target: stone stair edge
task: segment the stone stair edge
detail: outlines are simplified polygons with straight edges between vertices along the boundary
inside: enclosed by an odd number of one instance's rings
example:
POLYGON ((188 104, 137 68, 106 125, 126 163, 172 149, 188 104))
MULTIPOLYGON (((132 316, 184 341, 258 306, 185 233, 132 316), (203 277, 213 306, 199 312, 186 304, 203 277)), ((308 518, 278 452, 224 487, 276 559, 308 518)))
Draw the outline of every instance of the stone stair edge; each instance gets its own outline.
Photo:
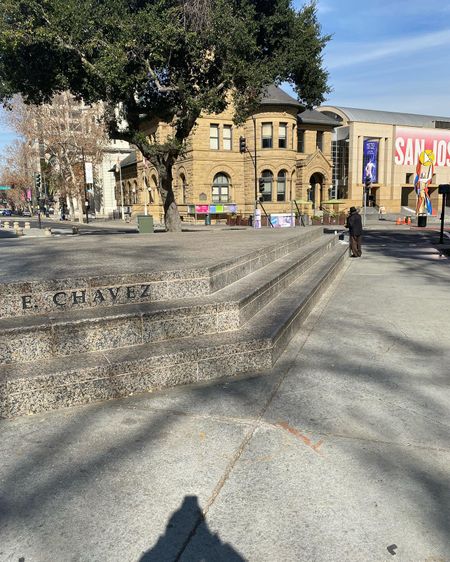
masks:
MULTIPOLYGON (((261 247, 236 257, 211 266, 198 267, 148 272, 144 271, 129 273, 120 272, 116 274, 96 276, 80 276, 61 278, 40 279, 32 278, 25 280, 0 282, 0 297, 6 296, 16 292, 24 292, 31 291, 38 286, 42 286, 44 290, 54 290, 87 288, 108 287, 110 283, 126 285, 127 283, 136 284, 147 281, 154 282, 171 280, 203 278, 216 273, 216 271, 225 268, 240 260, 244 262, 279 246, 290 245, 292 241, 303 237, 307 232, 303 234, 298 233, 293 237, 283 240, 282 245, 278 242, 266 247, 261 247)), ((316 230, 323 234, 322 228, 316 230)))
POLYGON ((223 271, 246 262, 277 249, 288 247, 296 243, 300 240, 304 242, 308 242, 320 237, 324 232, 320 229, 313 229, 297 233, 291 237, 266 247, 261 247, 240 256, 235 259, 231 259, 209 267, 208 270, 213 276, 223 271))
MULTIPOLYGON (((298 327, 293 325, 297 319, 301 324, 306 316, 300 317, 302 312, 311 310, 322 289, 329 284, 348 250, 338 246, 334 251, 332 263, 321 264, 318 272, 319 282, 304 294, 303 298, 282 328, 271 329, 269 333, 261 331, 261 326, 257 319, 255 328, 248 327, 238 332, 193 338, 171 341, 168 346, 166 341, 149 349, 146 345, 120 350, 115 350, 111 353, 99 352, 89 353, 75 359, 75 366, 70 367, 60 358, 39 362, 33 365, 19 365, 19 370, 7 375, 8 367, 17 367, 17 365, 0 366, 0 417, 14 417, 14 412, 8 405, 8 400, 16 398, 20 401, 25 394, 33 403, 32 392, 56 392, 54 381, 56 377, 59 387, 66 389, 72 385, 88 384, 99 385, 117 393, 117 377, 146 377, 135 373, 151 363, 151 357, 158 362, 152 368, 161 376, 168 375, 173 368, 177 371, 182 380, 173 384, 196 382, 192 364, 196 363, 197 375, 201 364, 204 377, 207 370, 212 377, 218 371, 225 377, 228 368, 236 374, 240 371, 239 362, 247 363, 248 369, 269 368, 268 361, 272 366, 298 327), (183 365, 192 374, 187 379, 183 379, 183 365), (192 349, 192 339, 198 344, 198 349, 192 349), (93 366, 92 361, 95 357, 99 365, 93 366)), ((92 397, 84 395, 77 398, 74 403, 84 403, 90 401, 92 397)), ((31 414, 46 410, 44 406, 40 410, 39 402, 30 408, 31 414)), ((61 395, 53 407, 61 407, 61 395)), ((153 390, 157 387, 151 386, 140 391, 153 390)), ((126 394, 119 394, 108 397, 119 397, 126 394)), ((20 415, 28 412, 20 411, 15 415, 20 415)), ((151 378, 151 368, 146 375, 151 378)), ((276 308, 276 299, 271 304, 276 308)), ((98 395, 94 400, 102 398, 98 395)))
MULTIPOLYGON (((252 276, 259 276, 266 267, 272 266, 276 262, 272 262, 230 285, 212 294, 192 298, 187 301, 178 299, 166 301, 157 301, 129 304, 118 304, 110 306, 83 309, 79 310, 69 309, 59 314, 46 313, 28 317, 24 316, 0 318, 0 335, 10 333, 67 325, 81 325, 87 323, 100 323, 108 321, 142 317, 169 318, 175 315, 186 313, 188 315, 203 314, 209 312, 223 312, 246 304, 260 289, 264 289, 266 284, 258 287, 258 291, 248 290, 246 294, 239 298, 239 283, 246 284, 253 280, 252 276), (200 298, 204 302, 199 302, 200 298)), ((325 237, 313 241, 313 252, 307 252, 300 260, 296 260, 267 283, 271 285, 276 282, 305 259, 314 256, 317 250, 330 244, 331 236, 329 241, 325 237)), ((294 251, 276 260, 282 261, 292 257, 294 251)), ((298 248, 299 253, 310 247, 306 246, 298 248)))
POLYGON ((213 273, 207 268, 175 270, 167 272, 136 273, 89 277, 77 276, 73 278, 27 282, 0 283, 0 318, 10 318, 18 315, 29 316, 51 313, 59 314, 71 308, 86 309, 135 302, 163 301, 173 299, 175 294, 180 299, 206 295, 216 291, 263 266, 273 259, 270 255, 274 253, 283 254, 283 248, 288 248, 287 254, 300 238, 305 246, 309 241, 322 236, 323 232, 316 229, 305 233, 301 232, 282 241, 252 251, 221 264, 218 270, 213 269, 213 273), (108 282, 113 283, 113 287, 103 286, 108 282), (164 278, 167 273, 170 277, 164 278))

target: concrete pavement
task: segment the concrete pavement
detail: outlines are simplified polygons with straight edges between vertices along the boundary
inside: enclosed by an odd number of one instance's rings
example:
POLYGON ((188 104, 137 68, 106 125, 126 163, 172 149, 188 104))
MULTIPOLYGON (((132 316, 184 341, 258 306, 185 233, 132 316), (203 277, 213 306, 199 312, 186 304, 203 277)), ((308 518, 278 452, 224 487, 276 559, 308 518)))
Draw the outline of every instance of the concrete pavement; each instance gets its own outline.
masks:
POLYGON ((366 233, 363 258, 351 260, 348 269, 321 302, 271 373, 203 386, 193 386, 0 423, 0 561, 155 561, 355 561, 441 562, 450 560, 450 447, 449 392, 450 334, 448 327, 450 264, 430 243, 430 234, 382 230, 366 233))

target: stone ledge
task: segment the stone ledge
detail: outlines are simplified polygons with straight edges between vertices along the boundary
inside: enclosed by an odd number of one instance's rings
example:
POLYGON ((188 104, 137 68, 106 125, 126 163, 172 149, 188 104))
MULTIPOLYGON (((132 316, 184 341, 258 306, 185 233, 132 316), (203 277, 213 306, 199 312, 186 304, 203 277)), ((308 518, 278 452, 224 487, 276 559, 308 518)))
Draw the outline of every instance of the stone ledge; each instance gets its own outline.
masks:
POLYGON ((336 241, 336 237, 322 237, 312 243, 286 255, 270 265, 258 270, 251 275, 218 293, 204 298, 203 303, 193 300, 182 307, 174 303, 133 305, 111 309, 79 311, 66 313, 65 317, 34 317, 29 320, 22 317, 9 321, 0 319, 0 364, 28 362, 60 356, 69 356, 74 354, 149 343, 171 339, 236 330, 266 305, 325 254, 336 241))
POLYGON ((331 250, 329 260, 323 259, 308 272, 308 284, 296 282, 279 299, 275 299, 265 311, 253 318, 252 322, 239 332, 179 340, 155 345, 151 348, 147 345, 115 350, 107 353, 88 353, 67 359, 56 359, 25 365, 0 366, 0 417, 11 417, 100 400, 110 399, 196 381, 231 376, 245 372, 266 369, 272 366, 327 286, 331 283, 348 255, 348 248, 340 245, 331 250))
POLYGON ((72 278, 48 280, 32 280, 20 282, 0 283, 0 318, 21 316, 28 317, 43 314, 59 314, 72 310, 84 310, 136 303, 144 303, 204 296, 216 291, 263 267, 272 261, 323 235, 322 229, 312 229, 294 235, 269 246, 257 249, 211 267, 189 268, 180 270, 98 276, 80 276, 72 278))

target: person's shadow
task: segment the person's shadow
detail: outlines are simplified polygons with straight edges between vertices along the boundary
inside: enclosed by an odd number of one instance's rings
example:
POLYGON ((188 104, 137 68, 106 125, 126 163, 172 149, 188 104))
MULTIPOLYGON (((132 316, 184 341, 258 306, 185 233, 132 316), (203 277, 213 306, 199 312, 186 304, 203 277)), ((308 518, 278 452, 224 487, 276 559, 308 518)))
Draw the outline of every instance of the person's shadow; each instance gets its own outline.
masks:
POLYGON ((180 560, 187 562, 245 562, 244 558, 230 545, 222 542, 218 534, 212 533, 209 529, 199 505, 197 496, 185 496, 181 507, 173 513, 168 522, 164 535, 160 536, 156 544, 142 555, 139 562, 176 562, 180 560))

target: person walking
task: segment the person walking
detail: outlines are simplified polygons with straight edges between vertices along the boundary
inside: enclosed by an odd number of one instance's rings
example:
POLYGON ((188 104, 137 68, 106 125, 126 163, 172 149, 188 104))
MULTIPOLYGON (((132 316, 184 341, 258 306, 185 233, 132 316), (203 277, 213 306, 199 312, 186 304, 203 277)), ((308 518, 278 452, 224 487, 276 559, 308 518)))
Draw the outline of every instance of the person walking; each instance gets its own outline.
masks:
POLYGON ((362 228, 362 222, 361 217, 355 207, 351 207, 347 219, 346 223, 346 227, 349 229, 351 257, 361 257, 362 254, 361 249, 361 241, 363 229, 362 228))

